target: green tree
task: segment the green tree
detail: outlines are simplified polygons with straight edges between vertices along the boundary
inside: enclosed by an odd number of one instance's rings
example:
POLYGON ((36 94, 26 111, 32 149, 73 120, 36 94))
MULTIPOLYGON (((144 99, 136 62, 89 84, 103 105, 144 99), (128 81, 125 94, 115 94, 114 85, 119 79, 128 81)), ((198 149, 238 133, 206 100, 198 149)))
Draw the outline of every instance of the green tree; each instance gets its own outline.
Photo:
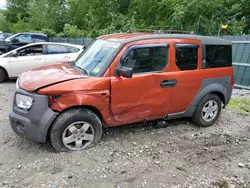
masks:
POLYGON ((6 0, 7 8, 7 10, 3 12, 5 16, 7 21, 11 23, 15 23, 19 20, 18 15, 20 15, 21 19, 25 19, 29 16, 27 12, 27 11, 29 0, 6 0))
POLYGON ((56 32, 60 32, 63 30, 64 24, 68 22, 69 18, 68 16, 68 12, 67 1, 65 0, 30 0, 28 5, 28 9, 29 19, 30 28, 37 30, 41 30, 45 28, 50 29, 56 32))

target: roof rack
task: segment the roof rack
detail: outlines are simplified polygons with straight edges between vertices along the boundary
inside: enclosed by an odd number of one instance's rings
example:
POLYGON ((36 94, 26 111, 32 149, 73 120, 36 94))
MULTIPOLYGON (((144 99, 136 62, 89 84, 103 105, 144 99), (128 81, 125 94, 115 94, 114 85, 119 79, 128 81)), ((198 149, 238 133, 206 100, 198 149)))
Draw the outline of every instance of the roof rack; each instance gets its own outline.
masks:
POLYGON ((151 32, 155 34, 195 34, 195 33, 194 31, 190 31, 174 30, 160 30, 144 29, 134 29, 130 32, 151 32))

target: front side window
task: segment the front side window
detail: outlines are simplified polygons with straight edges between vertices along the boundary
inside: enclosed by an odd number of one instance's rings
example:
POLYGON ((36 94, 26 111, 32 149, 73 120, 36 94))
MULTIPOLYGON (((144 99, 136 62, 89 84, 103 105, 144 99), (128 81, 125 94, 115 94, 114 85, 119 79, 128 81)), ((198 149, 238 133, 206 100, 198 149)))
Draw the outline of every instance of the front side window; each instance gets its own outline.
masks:
POLYGON ((68 53, 68 51, 66 47, 62 45, 55 45, 49 44, 47 47, 47 54, 51 55, 52 54, 61 54, 68 53))
POLYGON ((187 45, 183 44, 177 47, 176 48, 176 64, 178 68, 182 71, 190 70, 194 70, 197 69, 198 65, 198 49, 197 45, 194 45, 192 48, 192 45, 188 44, 187 45))
POLYGON ((17 39, 19 43, 29 43, 33 42, 32 39, 31 35, 25 34, 21 35, 20 35, 15 38, 16 39, 17 39))
POLYGON ((204 68, 212 68, 223 67, 227 67, 232 66, 232 49, 231 45, 206 45, 206 67, 204 68))
POLYGON ((128 55, 128 56, 125 57, 124 62, 122 66, 132 68, 133 72, 134 73, 153 72, 157 71, 161 71, 166 67, 168 60, 168 48, 166 47, 147 47, 143 48, 138 48, 130 51, 128 55))
POLYGON ((36 46, 32 46, 21 49, 17 51, 17 56, 34 56, 43 55, 43 45, 34 45, 36 46))
POLYGON ((103 40, 97 40, 94 42, 86 49, 84 51, 77 59, 74 65, 73 64, 73 68, 77 69, 85 74, 89 75, 90 76, 98 76, 99 73, 106 67, 109 62, 109 61, 113 56, 115 52, 119 47, 120 43, 103 40))

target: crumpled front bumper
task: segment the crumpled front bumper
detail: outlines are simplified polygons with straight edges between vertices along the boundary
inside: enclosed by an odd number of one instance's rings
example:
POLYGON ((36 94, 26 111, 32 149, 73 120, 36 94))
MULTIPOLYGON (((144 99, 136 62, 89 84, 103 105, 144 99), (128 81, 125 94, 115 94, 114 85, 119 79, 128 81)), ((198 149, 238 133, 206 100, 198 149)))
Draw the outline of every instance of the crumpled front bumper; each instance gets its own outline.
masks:
POLYGON ((11 126, 15 133, 30 140, 42 143, 45 143, 47 139, 47 136, 49 128, 57 116, 58 114, 50 109, 48 103, 49 105, 48 97, 44 95, 39 95, 35 93, 26 91, 22 89, 18 88, 15 93, 14 97, 13 106, 12 112, 9 114, 9 118, 11 126), (15 99, 17 97, 15 97, 18 93, 32 97, 34 100, 33 105, 29 111, 24 110, 17 107, 15 99))

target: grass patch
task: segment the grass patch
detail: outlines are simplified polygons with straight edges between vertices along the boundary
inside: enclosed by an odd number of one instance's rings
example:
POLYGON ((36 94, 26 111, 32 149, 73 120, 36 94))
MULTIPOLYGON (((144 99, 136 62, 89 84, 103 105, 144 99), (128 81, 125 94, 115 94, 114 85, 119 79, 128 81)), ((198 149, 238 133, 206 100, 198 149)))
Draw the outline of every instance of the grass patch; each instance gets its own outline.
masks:
POLYGON ((246 112, 250 113, 250 99, 244 98, 234 98, 236 99, 231 99, 229 104, 228 107, 232 109, 234 109, 241 112, 246 112))

